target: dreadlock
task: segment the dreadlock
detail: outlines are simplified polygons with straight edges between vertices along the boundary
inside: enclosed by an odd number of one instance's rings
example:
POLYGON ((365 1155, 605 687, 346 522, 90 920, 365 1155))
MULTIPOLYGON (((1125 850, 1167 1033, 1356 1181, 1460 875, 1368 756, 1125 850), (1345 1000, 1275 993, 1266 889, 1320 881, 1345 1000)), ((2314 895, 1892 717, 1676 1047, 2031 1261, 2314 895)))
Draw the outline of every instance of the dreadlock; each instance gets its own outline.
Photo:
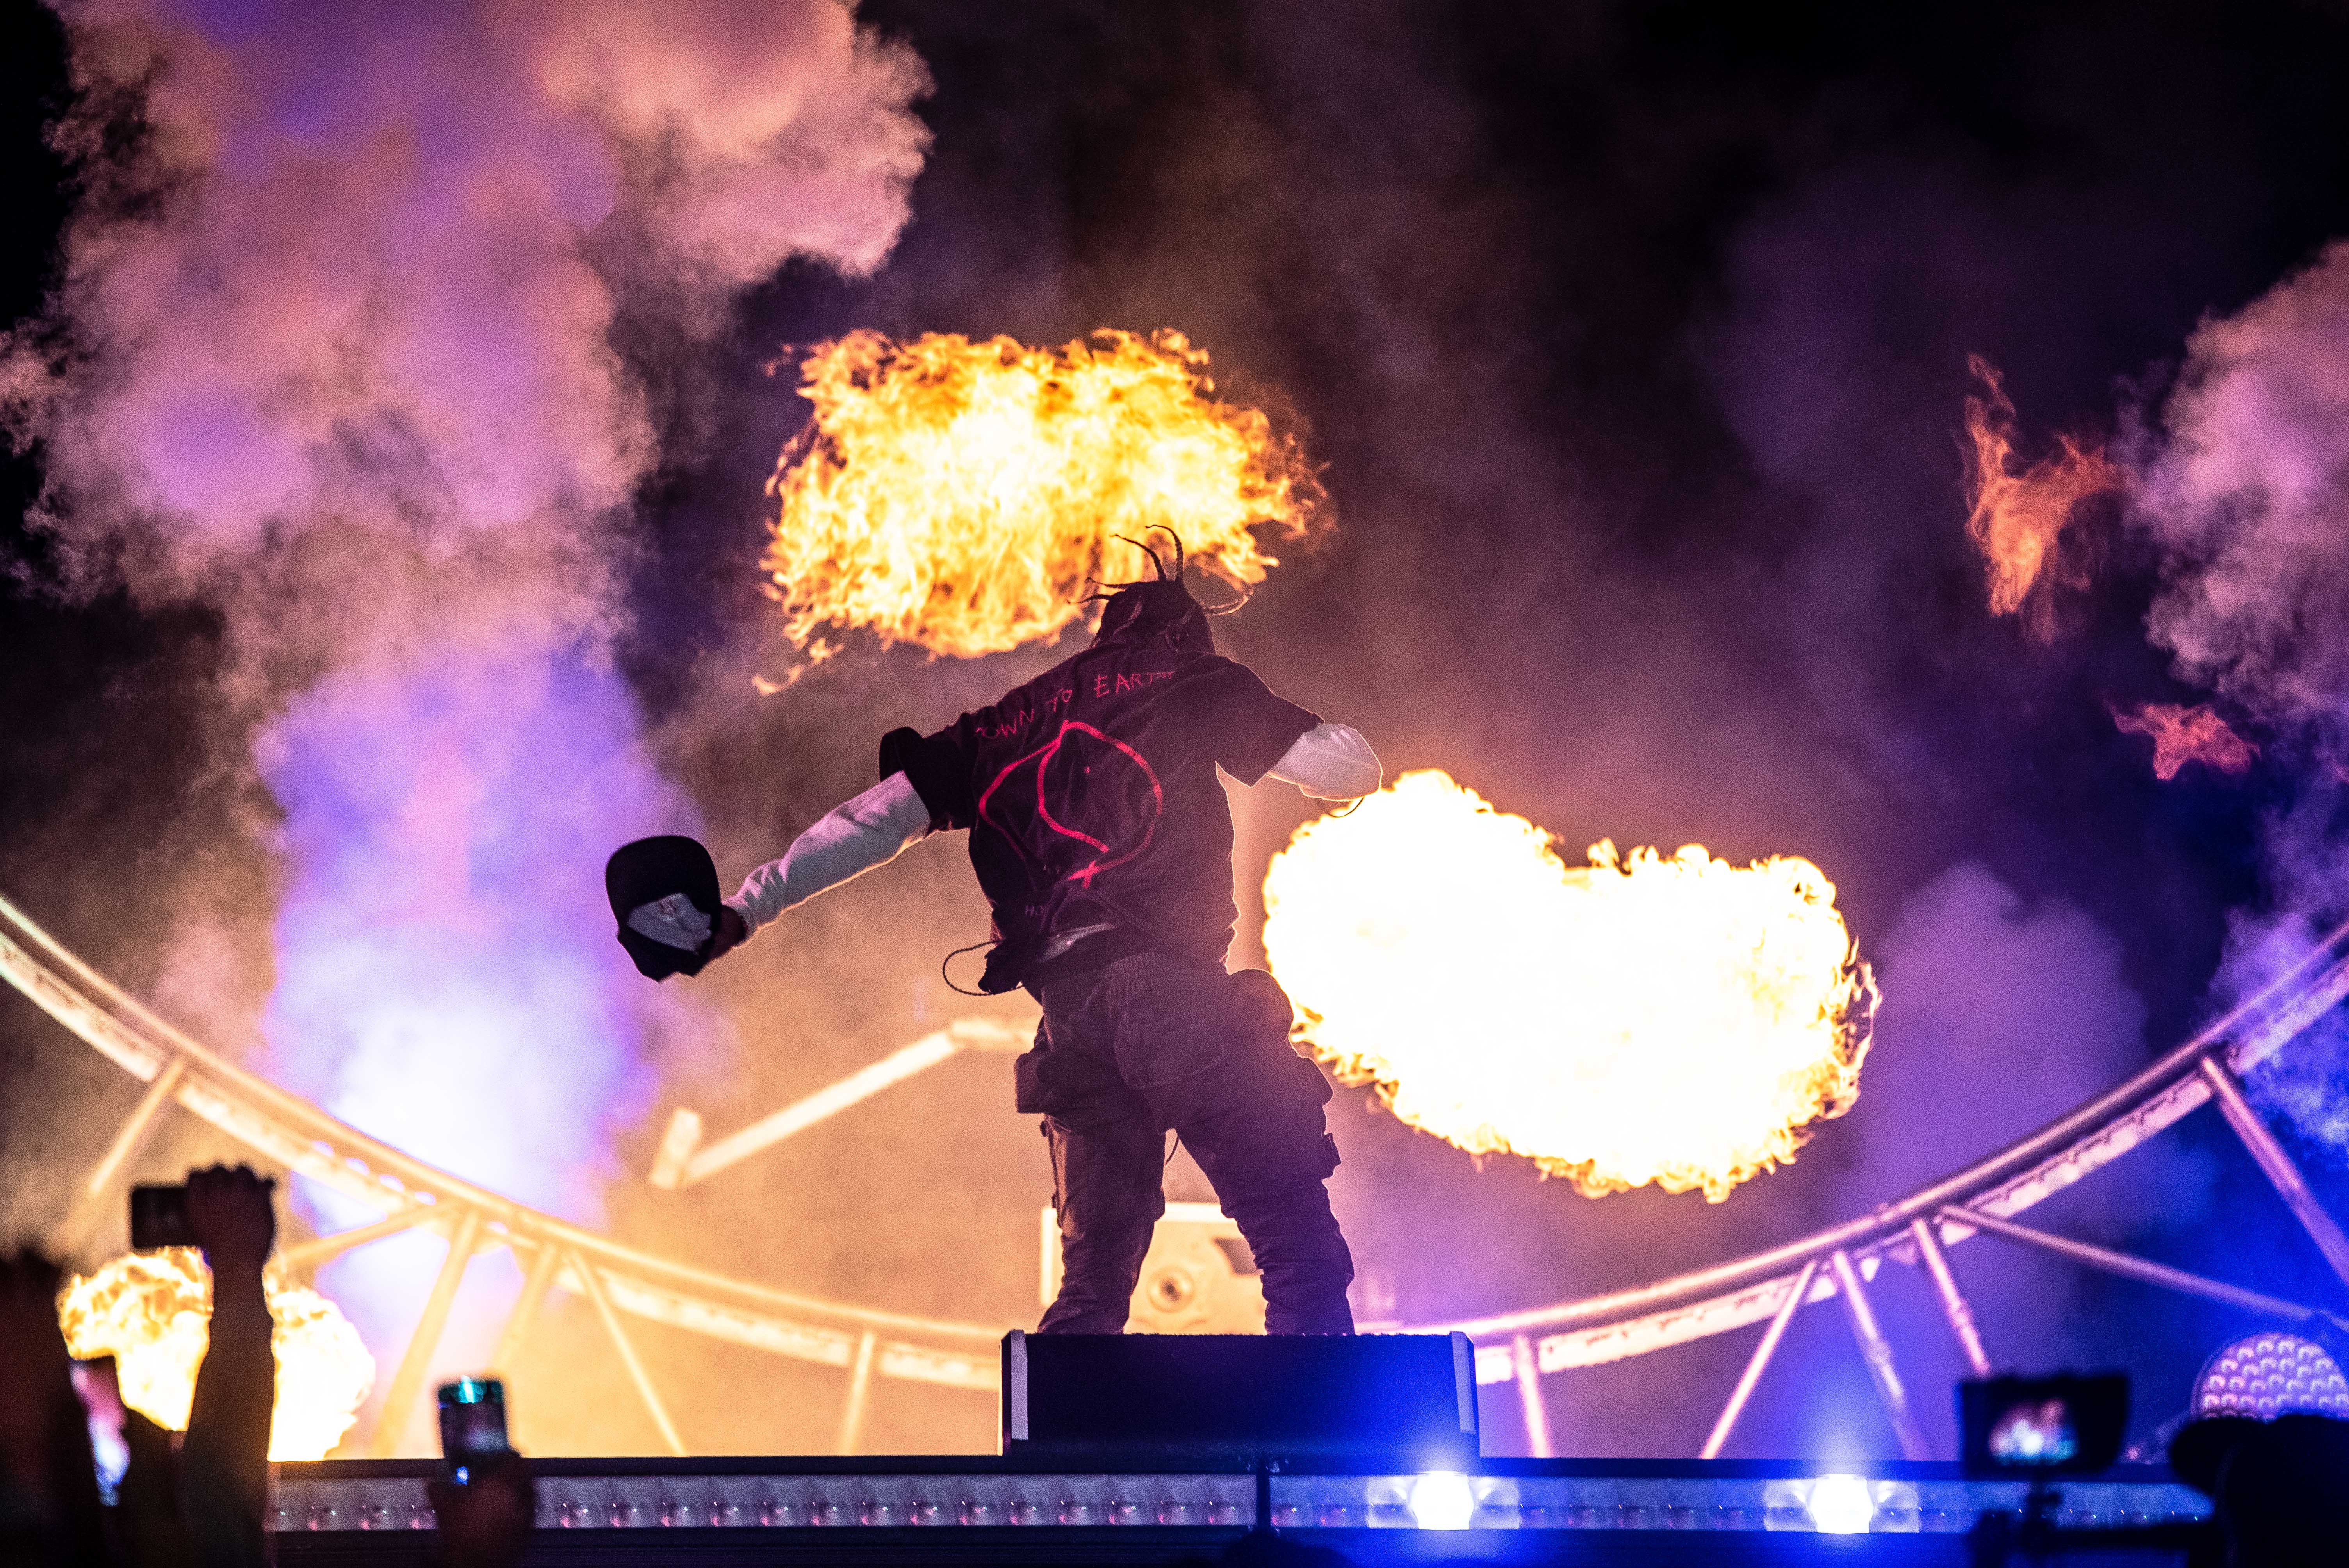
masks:
POLYGON ((1151 559, 1152 583, 1100 583, 1092 598, 1104 602, 1100 632, 1092 634, 1093 648, 1159 643, 1185 653, 1215 653, 1215 635, 1207 627, 1207 614, 1181 582, 1188 560, 1180 534, 1164 526, 1153 526, 1140 541, 1115 535, 1151 559), (1146 542, 1152 532, 1163 532, 1174 542, 1174 571, 1167 573, 1167 560, 1146 542))
POLYGON ((1159 641, 1182 652, 1214 653, 1214 639, 1206 616, 1238 608, 1237 603, 1211 612, 1199 604, 1182 582, 1188 558, 1180 535, 1165 525, 1152 525, 1142 541, 1121 535, 1115 537, 1143 552, 1154 562, 1154 581, 1095 585, 1099 591, 1087 601, 1101 600, 1106 606, 1092 646, 1099 648, 1113 645, 1141 645, 1159 641), (1174 546, 1174 567, 1170 573, 1165 558, 1146 539, 1154 532, 1166 531, 1174 546))

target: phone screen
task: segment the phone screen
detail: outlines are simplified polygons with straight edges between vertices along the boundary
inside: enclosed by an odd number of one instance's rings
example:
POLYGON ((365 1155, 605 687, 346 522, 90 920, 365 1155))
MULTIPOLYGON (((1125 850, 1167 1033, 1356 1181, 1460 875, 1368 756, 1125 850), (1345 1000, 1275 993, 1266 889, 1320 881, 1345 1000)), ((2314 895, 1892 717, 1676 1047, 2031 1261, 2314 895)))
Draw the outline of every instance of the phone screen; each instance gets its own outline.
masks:
POLYGON ((2068 1405, 2060 1398, 2023 1402, 2002 1413, 1991 1429, 1986 1446, 1991 1458, 2002 1465, 2018 1468, 2061 1466, 2076 1458, 2079 1445, 2068 1405))
POLYGON ((136 1185, 129 1191, 129 1226, 131 1247, 136 1251, 196 1244, 188 1219, 186 1186, 182 1185, 136 1185))
POLYGON ((443 1454, 450 1478, 460 1485, 469 1484, 472 1462, 512 1451, 507 1433, 502 1384, 496 1379, 466 1377, 442 1386, 438 1391, 439 1417, 443 1454))

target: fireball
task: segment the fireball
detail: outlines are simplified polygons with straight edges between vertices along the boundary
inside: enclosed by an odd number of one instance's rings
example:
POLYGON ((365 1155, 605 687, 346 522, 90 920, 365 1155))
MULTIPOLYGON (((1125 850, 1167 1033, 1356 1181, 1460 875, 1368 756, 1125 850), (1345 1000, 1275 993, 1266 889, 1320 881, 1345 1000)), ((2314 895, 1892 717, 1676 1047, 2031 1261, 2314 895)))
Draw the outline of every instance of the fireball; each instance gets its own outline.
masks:
MULTIPOLYGON (((69 1350, 77 1357, 113 1355, 124 1403, 163 1427, 180 1431, 188 1422, 196 1375, 207 1346, 212 1302, 211 1274, 194 1248, 171 1248, 119 1257, 88 1276, 75 1276, 59 1295, 60 1320, 69 1350)), ((271 1280, 266 1287, 278 1377, 268 1456, 273 1461, 323 1459, 348 1430, 373 1382, 376 1368, 357 1331, 333 1303, 313 1290, 271 1280)))
POLYGON ((1145 572, 1143 556, 1116 543, 1161 526, 1176 531, 1194 562, 1237 591, 1261 582, 1278 560, 1262 548, 1256 531, 1299 537, 1317 522, 1320 490, 1295 442, 1275 436, 1261 411, 1216 400, 1206 356, 1179 334, 1104 331, 1059 348, 1030 348, 1004 336, 978 343, 957 335, 927 335, 902 343, 863 330, 813 348, 800 366, 813 420, 786 449, 767 490, 779 503, 764 564, 792 641, 817 660, 833 650, 819 630, 861 628, 945 655, 975 656, 1054 636, 1081 614, 1089 581, 1145 572))
POLYGON ((1492 806, 1440 770, 1409 772, 1348 815, 1308 822, 1272 862, 1264 885, 1268 961, 1299 1008, 1299 1037, 1348 1084, 1370 1083, 1400 1119, 1473 1153, 1515 1152, 1592 1198, 1649 1183, 1723 1202, 1738 1184, 1794 1157, 1815 1121, 1841 1115, 1856 1101, 1878 994, 1817 866, 1792 856, 1736 867, 1692 844, 1669 856, 1599 842, 1583 866, 1566 865, 1541 828, 1492 806))

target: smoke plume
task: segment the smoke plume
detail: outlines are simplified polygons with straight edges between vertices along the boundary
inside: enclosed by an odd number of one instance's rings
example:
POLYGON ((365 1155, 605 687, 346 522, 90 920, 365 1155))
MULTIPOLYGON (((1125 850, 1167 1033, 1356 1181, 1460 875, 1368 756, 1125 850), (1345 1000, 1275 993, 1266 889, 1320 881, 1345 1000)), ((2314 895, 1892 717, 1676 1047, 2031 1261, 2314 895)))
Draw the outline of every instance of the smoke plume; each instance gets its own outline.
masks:
POLYGON ((12 344, 7 364, 15 428, 44 443, 52 506, 70 538, 120 537, 181 583, 246 573, 249 557, 323 528, 380 531, 442 556, 481 531, 578 530, 625 501, 653 455, 644 385, 612 348, 618 279, 651 275, 705 312, 796 253, 864 272, 879 263, 901 225, 923 139, 905 107, 923 81, 917 61, 857 28, 836 3, 392 5, 357 19, 293 5, 248 9, 112 0, 70 11, 80 108, 58 131, 82 174, 85 201, 67 235, 66 277, 44 328, 12 344))
POLYGON ((1851 1121, 1859 1140, 1852 1177, 1854 1197, 1878 1202, 1893 1199, 2021 1137, 2124 1078, 2143 1059, 2144 1006, 2122 977, 2122 945, 2093 918, 2075 907, 2051 901, 2033 907, 1979 861, 1955 866, 1907 899, 1877 948, 1885 977, 1885 998, 1878 1017, 1878 1043, 1851 1121))
MULTIPOLYGON (((2234 914, 2224 984, 2239 995, 2260 987, 2349 909, 2349 833, 2344 829, 2343 758, 2349 755, 2349 242, 2333 242, 2310 264, 2232 316, 2205 322, 2189 338, 2180 372, 2155 426, 2144 435, 2143 491, 2132 520, 2159 551, 2163 581, 2146 624, 2180 677, 2230 699, 2282 738, 2281 752, 2296 764, 2290 799, 2262 814, 2265 906, 2234 914)), ((2349 1153, 2349 1064, 2336 1031, 2305 1041, 2288 1066, 2258 1075, 2269 1104, 2336 1160, 2349 1153)))
POLYGON ((2164 552, 2166 583, 2147 621, 2152 638, 2173 655, 2180 676, 2220 692, 2270 723, 2308 728, 2337 756, 2349 745, 2349 242, 2335 242, 2311 266, 2233 316, 2206 323, 2189 338, 2184 366, 2161 417, 2161 446, 2148 466, 2138 522, 2164 552))
POLYGON ((0 401, 11 436, 44 459, 42 522, 83 584, 215 605, 228 630, 228 682, 283 818, 288 892, 275 920, 276 989, 263 1023, 275 1072, 364 1128, 521 1198, 592 1218, 611 1130, 636 1106, 654 1015, 616 963, 595 884, 602 852, 626 836, 694 822, 640 745, 635 701, 609 666, 638 487, 662 458, 662 431, 740 289, 797 256, 869 273, 894 245, 926 135, 907 107, 926 85, 923 65, 833 0, 406 3, 352 9, 177 0, 93 0, 66 6, 76 105, 54 133, 79 181, 54 296, 0 355, 0 401))

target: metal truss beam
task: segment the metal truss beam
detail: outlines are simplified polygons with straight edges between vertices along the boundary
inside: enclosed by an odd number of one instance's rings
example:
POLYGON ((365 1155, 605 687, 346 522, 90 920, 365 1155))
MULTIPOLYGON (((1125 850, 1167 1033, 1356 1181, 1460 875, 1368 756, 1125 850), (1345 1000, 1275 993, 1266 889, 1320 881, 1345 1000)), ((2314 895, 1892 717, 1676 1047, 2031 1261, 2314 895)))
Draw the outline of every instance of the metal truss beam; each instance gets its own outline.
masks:
POLYGON ((1851 1327, 1906 1459, 1923 1461, 1932 1457, 1930 1449, 1911 1411, 1891 1351, 1847 1251, 1838 1249, 1829 1255, 1829 1264, 1851 1327))
POLYGON ((2233 1074, 2214 1056, 2200 1062, 2199 1070, 2226 1119, 2318 1247, 2337 1277, 2349 1286, 2349 1237, 2319 1202, 2289 1154, 2249 1103, 2233 1074))
POLYGON ((854 1073, 705 1147, 699 1145, 702 1122, 698 1113, 681 1109, 672 1116, 648 1179, 652 1185, 670 1191, 693 1185, 968 1050, 1016 1054, 1030 1047, 1036 1026, 1033 1018, 1021 1022, 982 1016, 956 1020, 854 1073))
POLYGON ((467 1212, 457 1223, 445 1257, 370 1433, 370 1457, 389 1458, 404 1429, 410 1411, 420 1396, 459 1288, 481 1234, 481 1218, 477 1212, 467 1212))
POLYGON ((174 1056, 164 1061, 85 1182, 57 1235, 61 1251, 73 1251, 96 1225, 102 1205, 126 1169, 142 1150, 162 1111, 167 1109, 186 1070, 184 1058, 174 1056))
POLYGON ((836 1449, 841 1455, 852 1455, 857 1452, 867 1407, 877 1336, 868 1330, 860 1338, 852 1364, 836 1449))
POLYGON ((415 1228, 440 1229, 436 1217, 428 1211, 407 1210, 369 1223, 321 1236, 278 1250, 274 1260, 276 1265, 289 1274, 318 1267, 352 1250, 415 1228))
POLYGON ((1921 1216, 1911 1222, 1909 1231, 1921 1260, 1930 1277, 1944 1315, 1975 1378, 1992 1377, 1992 1365, 1969 1302, 1961 1290, 1930 1222, 1921 1216))
POLYGON ((533 1259, 521 1291, 502 1329, 491 1365, 503 1372, 510 1372, 564 1264, 559 1248, 542 1243, 533 1259))
POLYGON ((570 1256, 571 1272, 580 1280, 584 1294, 588 1297, 614 1344, 624 1367, 672 1456, 683 1457, 686 1450, 678 1431, 611 1301, 604 1283, 597 1275, 593 1264, 574 1250, 570 1256))
POLYGON ((1535 1458, 1551 1458, 1555 1453, 1546 1401, 1541 1388, 1537 1350, 1527 1336, 1520 1334, 1513 1338, 1511 1349, 1512 1368, 1528 1445, 1535 1458))
POLYGON ((1795 1313, 1808 1299, 1821 1263, 1815 1257, 1805 1264, 1791 1284, 1701 1449, 1700 1458, 1709 1460, 1718 1458, 1784 1337, 1795 1313))
POLYGON ((1941 1212, 1946 1221, 2040 1249, 2106 1272, 2296 1323, 2332 1316, 2321 1309, 2282 1299, 2086 1243, 2027 1227, 1979 1212, 1952 1206, 1941 1212))

